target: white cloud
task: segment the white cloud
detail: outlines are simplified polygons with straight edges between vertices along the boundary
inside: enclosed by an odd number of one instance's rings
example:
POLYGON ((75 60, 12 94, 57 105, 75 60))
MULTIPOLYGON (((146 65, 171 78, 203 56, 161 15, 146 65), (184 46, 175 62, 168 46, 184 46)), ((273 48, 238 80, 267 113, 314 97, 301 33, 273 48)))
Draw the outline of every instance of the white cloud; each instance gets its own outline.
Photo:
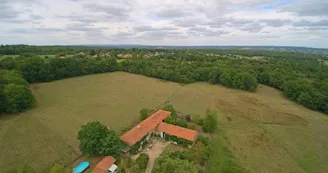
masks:
POLYGON ((303 0, 209 0, 98 0, 91 1, 85 0, 33 0, 29 1, 21 0, 0 0, 0 44, 124 44, 189 45, 285 45, 319 47, 328 47, 328 28, 327 24, 328 18, 328 1, 316 0, 311 1, 303 0))

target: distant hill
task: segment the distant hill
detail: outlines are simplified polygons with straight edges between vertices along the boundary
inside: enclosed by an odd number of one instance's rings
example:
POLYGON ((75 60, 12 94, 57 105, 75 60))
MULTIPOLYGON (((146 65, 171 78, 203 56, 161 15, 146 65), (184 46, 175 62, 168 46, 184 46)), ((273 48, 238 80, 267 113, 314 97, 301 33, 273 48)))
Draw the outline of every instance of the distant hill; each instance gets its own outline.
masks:
POLYGON ((81 45, 81 46, 105 48, 107 47, 110 48, 143 48, 164 49, 213 49, 229 49, 250 50, 267 50, 271 51, 292 52, 310 53, 319 54, 324 54, 328 55, 328 49, 318 48, 301 47, 285 46, 201 46, 203 45, 197 46, 169 46, 153 45, 149 45, 129 44, 121 44, 113 45, 115 44, 98 45, 94 44, 96 45, 81 45))

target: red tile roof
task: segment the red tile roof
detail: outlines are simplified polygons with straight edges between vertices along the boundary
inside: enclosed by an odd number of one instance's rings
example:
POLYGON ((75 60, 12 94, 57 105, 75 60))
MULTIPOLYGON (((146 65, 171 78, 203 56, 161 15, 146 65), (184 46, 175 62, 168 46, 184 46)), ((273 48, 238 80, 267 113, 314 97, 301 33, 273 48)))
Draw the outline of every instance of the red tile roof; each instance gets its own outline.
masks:
POLYGON ((197 131, 189 129, 174 125, 161 122, 158 127, 157 130, 163 132, 167 133, 167 134, 175 136, 181 138, 191 141, 195 141, 197 136, 197 131))
POLYGON ((113 165, 116 160, 116 159, 111 156, 107 156, 103 158, 95 167, 92 171, 92 173, 106 173, 108 168, 109 168, 113 165))
POLYGON ((165 119, 171 114, 171 112, 163 110, 158 110, 153 114, 133 128, 121 136, 120 139, 126 143, 131 146, 133 145, 142 139, 145 135, 153 130, 165 119))

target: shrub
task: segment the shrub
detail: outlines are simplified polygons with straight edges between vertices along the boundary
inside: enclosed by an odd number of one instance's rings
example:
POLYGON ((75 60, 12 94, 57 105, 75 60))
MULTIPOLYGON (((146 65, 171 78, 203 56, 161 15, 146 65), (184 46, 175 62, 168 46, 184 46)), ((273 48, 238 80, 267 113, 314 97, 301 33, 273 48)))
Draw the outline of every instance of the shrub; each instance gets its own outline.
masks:
POLYGON ((198 139, 199 142, 201 142, 206 146, 210 145, 209 144, 209 139, 210 138, 206 137, 199 135, 197 139, 198 139))
POLYGON ((176 118, 172 116, 168 116, 165 120, 166 123, 171 124, 175 124, 176 122, 176 118))
POLYGON ((50 172, 51 173, 65 173, 65 169, 63 165, 58 164, 54 164, 51 169, 50 172))
POLYGON ((174 105, 168 104, 164 106, 163 110, 170 111, 171 112, 171 116, 176 117, 177 117, 177 115, 176 111, 173 106, 174 105))
POLYGON ((147 135, 145 135, 142 139, 133 145, 130 150, 130 153, 135 154, 139 151, 140 147, 145 145, 145 140, 146 142, 147 135), (142 143, 144 144, 141 144, 142 143))
POLYGON ((136 163, 139 167, 141 170, 147 169, 146 168, 148 164, 149 158, 149 156, 147 154, 143 153, 141 153, 139 157, 136 159, 136 163))
POLYGON ((197 130, 196 129, 196 125, 195 124, 191 124, 189 127, 189 129, 197 130))
POLYGON ((127 167, 129 168, 133 166, 134 162, 129 156, 127 159, 127 167))
POLYGON ((186 158, 185 152, 180 151, 177 151, 169 153, 169 157, 173 159, 178 159, 185 160, 186 158))
POLYGON ((203 126, 204 122, 204 119, 201 118, 200 115, 197 114, 192 116, 192 121, 198 125, 203 126))
POLYGON ((185 119, 187 122, 191 122, 191 116, 190 115, 187 115, 186 114, 185 119))
POLYGON ((141 170, 138 164, 135 164, 132 168, 132 172, 135 173, 140 173, 141 171, 141 170))
POLYGON ((178 126, 187 128, 188 124, 186 120, 181 119, 179 120, 174 124, 178 126))
POLYGON ((207 110, 206 113, 206 118, 204 120, 204 124, 203 129, 205 132, 209 132, 212 133, 216 131, 217 127, 217 119, 216 112, 209 110, 207 110))

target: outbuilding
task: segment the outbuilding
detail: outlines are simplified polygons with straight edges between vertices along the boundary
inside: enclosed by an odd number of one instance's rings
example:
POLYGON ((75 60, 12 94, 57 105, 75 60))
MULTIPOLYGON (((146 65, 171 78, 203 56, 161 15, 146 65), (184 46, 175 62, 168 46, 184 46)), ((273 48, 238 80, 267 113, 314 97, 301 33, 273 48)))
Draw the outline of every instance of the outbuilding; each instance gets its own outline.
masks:
POLYGON ((96 165, 92 171, 92 173, 116 173, 116 168, 117 170, 118 166, 114 164, 116 160, 116 159, 111 156, 107 156, 105 157, 96 165))

